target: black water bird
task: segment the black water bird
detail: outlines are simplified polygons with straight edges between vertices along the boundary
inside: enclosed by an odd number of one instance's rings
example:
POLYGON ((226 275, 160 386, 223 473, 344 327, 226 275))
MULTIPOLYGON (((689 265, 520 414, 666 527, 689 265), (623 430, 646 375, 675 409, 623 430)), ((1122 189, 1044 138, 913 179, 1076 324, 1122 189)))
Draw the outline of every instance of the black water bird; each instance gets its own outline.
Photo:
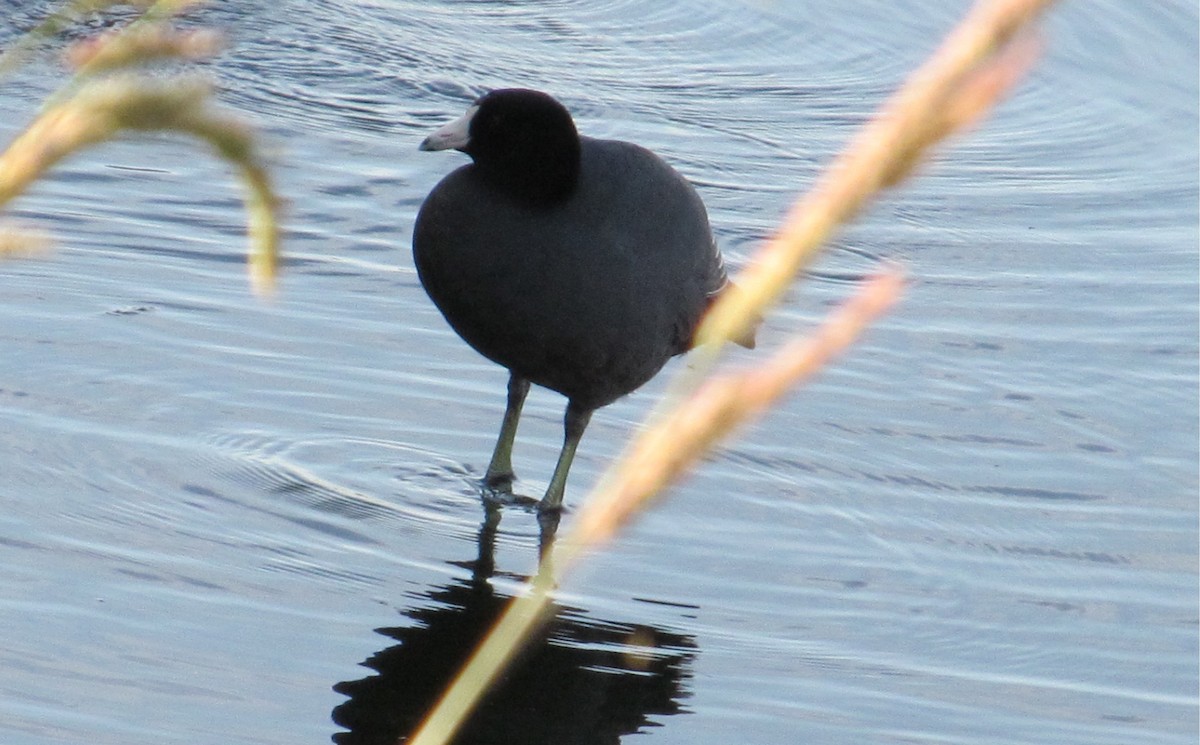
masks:
POLYGON ((478 98, 462 117, 441 127, 420 144, 422 150, 458 149, 473 159, 439 181, 421 206, 412 235, 414 259, 422 285, 451 326, 475 350, 509 370, 507 409, 484 482, 492 490, 510 491, 514 477, 511 454, 522 405, 532 382, 567 396, 564 445, 539 510, 552 511, 560 508, 571 461, 593 411, 644 385, 672 357, 688 350, 702 314, 729 282, 700 197, 689 182, 651 151, 631 143, 580 136, 567 109, 548 94, 526 89, 500 89, 478 98))

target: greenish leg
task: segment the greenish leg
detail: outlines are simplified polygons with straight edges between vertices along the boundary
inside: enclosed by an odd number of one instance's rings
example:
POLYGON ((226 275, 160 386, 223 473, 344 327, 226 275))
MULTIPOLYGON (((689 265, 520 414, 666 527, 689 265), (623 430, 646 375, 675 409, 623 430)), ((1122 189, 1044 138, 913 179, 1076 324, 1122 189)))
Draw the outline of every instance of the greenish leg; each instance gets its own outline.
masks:
POLYGON ((561 509, 568 474, 579 442, 590 420, 592 410, 576 406, 573 402, 569 401, 564 418, 564 442, 551 481, 543 498, 538 506, 540 512, 552 511, 561 509))
POLYGON ((506 409, 499 436, 483 482, 488 488, 510 493, 515 476, 512 464, 512 452, 521 411, 530 387, 530 382, 510 372, 506 409))

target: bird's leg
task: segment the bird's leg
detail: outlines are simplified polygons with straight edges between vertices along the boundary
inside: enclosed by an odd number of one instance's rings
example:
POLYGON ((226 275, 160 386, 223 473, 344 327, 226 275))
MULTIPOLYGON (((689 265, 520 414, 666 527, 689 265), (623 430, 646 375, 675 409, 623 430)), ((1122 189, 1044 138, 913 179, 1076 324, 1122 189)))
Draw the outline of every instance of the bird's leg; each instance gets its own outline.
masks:
POLYGON ((590 420, 592 409, 585 409, 569 401, 564 418, 564 442, 551 481, 543 498, 538 506, 540 512, 559 510, 562 504, 567 477, 579 442, 590 420))
POLYGON ((512 453, 517 427, 524 402, 530 387, 529 381, 510 372, 506 408, 499 436, 490 462, 485 475, 484 484, 490 489, 506 492, 510 492, 515 476, 512 465, 512 453))

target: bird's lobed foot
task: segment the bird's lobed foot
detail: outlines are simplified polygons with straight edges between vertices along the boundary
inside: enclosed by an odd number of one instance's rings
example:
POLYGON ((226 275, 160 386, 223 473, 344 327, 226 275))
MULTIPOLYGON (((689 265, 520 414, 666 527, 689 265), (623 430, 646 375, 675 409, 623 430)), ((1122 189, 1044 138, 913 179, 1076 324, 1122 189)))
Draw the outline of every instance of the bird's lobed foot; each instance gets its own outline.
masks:
POLYGON ((489 472, 485 476, 482 482, 483 486, 489 491, 507 494, 511 495, 513 484, 516 479, 515 474, 511 472, 503 473, 493 473, 489 472))
POLYGON ((538 504, 537 500, 531 497, 502 491, 494 491, 485 487, 482 491, 482 499, 485 504, 500 507, 513 506, 517 505, 525 507, 532 507, 538 504))
POLYGON ((480 482, 483 502, 500 506, 513 504, 517 501, 512 489, 515 477, 511 472, 502 474, 488 473, 480 482))
POLYGON ((513 483, 516 477, 511 474, 493 475, 486 476, 481 482, 481 495, 484 502, 491 505, 502 506, 520 505, 528 507, 539 504, 537 500, 531 497, 513 493, 513 483))

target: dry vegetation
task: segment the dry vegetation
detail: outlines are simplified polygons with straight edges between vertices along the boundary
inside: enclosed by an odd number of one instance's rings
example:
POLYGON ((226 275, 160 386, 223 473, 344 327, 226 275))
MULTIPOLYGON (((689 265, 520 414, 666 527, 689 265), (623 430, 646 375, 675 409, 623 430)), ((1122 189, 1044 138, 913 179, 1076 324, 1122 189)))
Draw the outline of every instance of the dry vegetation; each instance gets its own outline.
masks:
POLYGON ((936 143, 980 120, 1036 60, 1038 45, 1030 27, 1053 0, 983 0, 865 127, 807 195, 799 199, 775 238, 759 251, 748 270, 737 278, 739 291, 725 294, 698 331, 705 345, 692 353, 696 363, 683 372, 645 427, 587 497, 569 532, 560 538, 525 594, 514 600, 414 736, 411 745, 438 745, 448 743, 492 681, 544 622, 553 587, 581 557, 610 538, 645 508, 705 453, 849 345, 870 320, 896 300, 903 285, 897 268, 885 268, 809 337, 797 337, 755 369, 714 375, 712 371, 722 346, 764 315, 838 226, 851 219, 869 200, 908 177, 936 143))
MULTIPOLYGON (((712 374, 722 346, 767 312, 837 227, 852 218, 870 199, 909 176, 937 142, 977 121, 1017 82, 1036 57, 1037 45, 1028 29, 1053 0, 986 0, 979 3, 929 60, 866 126, 811 192, 798 201, 778 232, 738 280, 739 291, 726 294, 699 330, 704 346, 618 462, 601 479, 565 534, 545 557, 542 571, 510 607, 410 742, 420 745, 448 742, 492 680, 545 619, 553 586, 589 551, 609 539, 714 446, 849 346, 868 323, 898 298, 903 283, 898 269, 885 266, 812 335, 791 340, 758 367, 740 372, 712 374)), ((274 281, 278 251, 277 201, 249 130, 239 119, 215 106, 211 84, 199 77, 149 78, 137 70, 149 61, 202 59, 220 49, 220 38, 208 31, 178 31, 169 22, 194 1, 142 3, 143 15, 121 29, 67 48, 65 58, 76 72, 0 157, 0 208, 66 156, 119 135, 149 131, 180 132, 200 139, 236 169, 246 187, 252 280, 257 288, 269 288, 274 281)), ((0 56, 0 81, 62 29, 86 13, 101 12, 114 2, 75 0, 0 56)), ((46 239, 0 226, 0 252, 15 252, 43 245, 46 239)))
MULTIPOLYGON (((0 208, 16 197, 61 160, 90 146, 130 133, 167 132, 186 134, 204 142, 233 167, 244 186, 250 244, 248 265, 253 286, 264 293, 273 288, 278 264, 279 246, 278 202, 249 127, 238 117, 215 105, 212 83, 195 73, 181 73, 166 77, 147 75, 141 68, 153 62, 198 60, 211 56, 221 48, 220 36, 209 30, 180 31, 170 23, 174 17, 196 3, 192 0, 166 0, 150 3, 132 3, 144 7, 138 18, 118 29, 67 47, 62 56, 75 72, 32 121, 0 155, 0 208)), ((0 56, 0 81, 45 46, 51 46, 55 34, 89 14, 99 13, 118 3, 98 0, 75 0, 18 40, 0 56)), ((29 252, 46 246, 45 238, 0 223, 0 254, 29 252)))

